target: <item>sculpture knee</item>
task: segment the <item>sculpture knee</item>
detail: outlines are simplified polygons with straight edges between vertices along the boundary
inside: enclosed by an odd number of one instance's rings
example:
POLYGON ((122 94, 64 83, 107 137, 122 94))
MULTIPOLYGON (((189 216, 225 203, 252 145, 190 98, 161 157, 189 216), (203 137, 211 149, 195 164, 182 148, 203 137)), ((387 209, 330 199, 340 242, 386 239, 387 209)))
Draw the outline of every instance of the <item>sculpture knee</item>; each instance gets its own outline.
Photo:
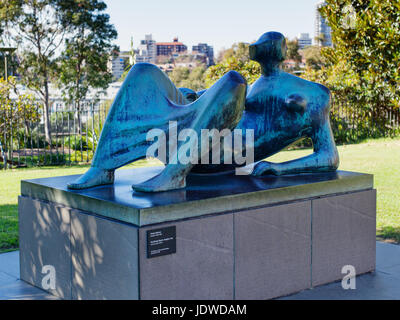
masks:
POLYGON ((152 64, 146 63, 137 63, 130 70, 126 79, 132 78, 132 76, 140 74, 138 75, 141 75, 151 73, 162 73, 162 71, 156 66, 152 64))
POLYGON ((336 147, 336 145, 330 153, 329 156, 329 168, 333 171, 338 169, 340 164, 340 161, 338 152, 336 147))

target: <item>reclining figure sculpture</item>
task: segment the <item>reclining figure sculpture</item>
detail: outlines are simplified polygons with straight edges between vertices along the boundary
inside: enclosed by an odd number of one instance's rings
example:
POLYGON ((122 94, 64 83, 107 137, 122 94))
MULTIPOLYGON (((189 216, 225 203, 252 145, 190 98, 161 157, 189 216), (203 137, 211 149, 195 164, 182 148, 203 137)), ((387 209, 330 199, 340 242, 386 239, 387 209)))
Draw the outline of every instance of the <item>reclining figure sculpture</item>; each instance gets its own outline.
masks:
MULTIPOLYGON (((254 129, 254 159, 256 163, 252 175, 259 176, 268 174, 279 175, 333 171, 338 168, 339 159, 329 120, 330 103, 331 99, 330 91, 322 85, 308 81, 282 71, 281 65, 286 55, 286 44, 284 36, 277 32, 267 32, 256 42, 249 47, 250 58, 260 63, 262 75, 255 83, 248 87, 243 77, 235 71, 230 71, 210 88, 197 93, 187 88, 177 89, 165 74, 155 66, 147 63, 137 63, 131 70, 117 95, 107 117, 90 169, 76 181, 67 186, 71 189, 81 189, 113 183, 116 169, 136 160, 144 158, 151 142, 146 140, 146 135, 152 128, 158 128, 167 132, 170 121, 176 121, 178 131, 187 128, 194 130, 200 136, 201 129, 217 129, 242 130, 244 140, 246 136, 246 129, 254 129), (312 139, 314 150, 312 154, 305 157, 282 163, 272 163, 263 160, 306 136, 312 139)), ((160 174, 138 185, 132 186, 135 191, 154 192, 183 188, 186 184, 186 177, 191 171, 204 173, 225 171, 240 166, 236 162, 231 165, 219 165, 170 163, 168 154, 165 167, 160 174)))

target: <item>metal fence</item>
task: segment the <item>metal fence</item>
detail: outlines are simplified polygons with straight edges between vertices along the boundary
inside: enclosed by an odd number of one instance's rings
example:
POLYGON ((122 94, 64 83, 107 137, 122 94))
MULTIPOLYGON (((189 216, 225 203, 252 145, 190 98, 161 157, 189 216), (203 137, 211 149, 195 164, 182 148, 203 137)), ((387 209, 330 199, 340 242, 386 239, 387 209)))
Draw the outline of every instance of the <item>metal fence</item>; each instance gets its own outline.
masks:
POLYGON ((400 109, 394 107, 383 111, 372 108, 371 110, 364 110, 357 108, 351 104, 342 106, 342 105, 333 104, 331 111, 331 123, 336 142, 340 144, 345 143, 353 143, 368 138, 389 137, 398 136, 400 133, 400 109))
MULTIPOLYGON (((52 100, 50 110, 51 144, 45 137, 43 110, 40 102, 36 102, 35 109, 38 115, 34 120, 26 114, 25 110, 5 110, 0 107, 0 165, 3 169, 23 167, 29 167, 53 165, 69 165, 83 163, 90 163, 97 146, 102 127, 111 104, 111 100, 84 101, 80 103, 79 112, 76 106, 67 104, 60 100, 52 100)), ((331 117, 335 138, 338 143, 346 143, 356 141, 360 138, 382 136, 382 132, 377 133, 377 129, 373 121, 368 120, 366 125, 363 119, 365 115, 360 114, 353 109, 333 106, 331 117)), ((384 135, 394 135, 400 133, 400 110, 392 110, 385 115, 387 120, 384 135)))
POLYGON ((1 110, 0 127, 1 131, 0 144, 0 161, 3 169, 23 167, 54 165, 68 165, 80 163, 90 163, 97 145, 100 133, 110 105, 110 100, 84 101, 80 103, 79 112, 76 106, 67 104, 60 100, 51 100, 50 114, 51 142, 45 137, 45 127, 43 110, 41 102, 36 103, 32 112, 37 112, 37 118, 28 116, 24 110, 1 110))

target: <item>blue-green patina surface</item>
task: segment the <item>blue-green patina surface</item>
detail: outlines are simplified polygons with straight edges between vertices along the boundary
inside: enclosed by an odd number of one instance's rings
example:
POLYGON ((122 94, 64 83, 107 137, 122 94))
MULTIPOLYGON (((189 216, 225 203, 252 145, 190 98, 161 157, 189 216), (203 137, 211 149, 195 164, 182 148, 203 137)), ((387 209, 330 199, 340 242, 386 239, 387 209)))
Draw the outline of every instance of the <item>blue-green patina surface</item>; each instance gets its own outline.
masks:
MULTIPOLYGON (((72 189, 82 189, 99 185, 113 183, 115 169, 146 156, 146 152, 152 143, 146 140, 147 133, 152 129, 157 128, 168 132, 169 121, 176 121, 178 125, 177 131, 190 127, 200 136, 201 129, 242 129, 242 138, 246 140, 246 129, 254 129, 254 162, 260 162, 255 165, 252 175, 259 176, 270 174, 279 175, 296 173, 334 171, 338 167, 339 159, 329 121, 330 102, 331 98, 329 90, 320 84, 307 81, 282 71, 281 66, 286 54, 286 43, 283 35, 276 32, 268 32, 261 36, 259 40, 250 46, 250 57, 261 64, 262 76, 248 88, 242 76, 238 72, 230 71, 208 90, 197 93, 185 88, 177 89, 167 76, 154 65, 141 63, 133 67, 120 90, 110 110, 90 169, 74 183, 68 185, 72 189), (271 163, 262 160, 278 152, 292 143, 306 137, 311 138, 314 146, 314 153, 306 157, 283 163, 271 163)), ((191 171, 204 173, 229 170, 240 164, 219 165, 170 164, 167 157, 165 169, 161 173, 147 181, 133 186, 135 190, 153 192, 181 188, 185 187, 186 176, 191 171)))

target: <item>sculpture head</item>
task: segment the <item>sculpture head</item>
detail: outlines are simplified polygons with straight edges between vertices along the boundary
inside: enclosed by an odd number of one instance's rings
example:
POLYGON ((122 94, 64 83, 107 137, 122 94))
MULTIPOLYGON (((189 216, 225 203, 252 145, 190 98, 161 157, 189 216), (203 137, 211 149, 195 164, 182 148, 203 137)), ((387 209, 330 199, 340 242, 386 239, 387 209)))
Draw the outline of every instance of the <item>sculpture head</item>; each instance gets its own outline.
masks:
POLYGON ((286 58, 286 52, 287 50, 285 37, 281 33, 277 32, 267 32, 262 35, 257 41, 249 46, 250 59, 259 62, 262 66, 269 65, 276 65, 282 63, 286 58))

